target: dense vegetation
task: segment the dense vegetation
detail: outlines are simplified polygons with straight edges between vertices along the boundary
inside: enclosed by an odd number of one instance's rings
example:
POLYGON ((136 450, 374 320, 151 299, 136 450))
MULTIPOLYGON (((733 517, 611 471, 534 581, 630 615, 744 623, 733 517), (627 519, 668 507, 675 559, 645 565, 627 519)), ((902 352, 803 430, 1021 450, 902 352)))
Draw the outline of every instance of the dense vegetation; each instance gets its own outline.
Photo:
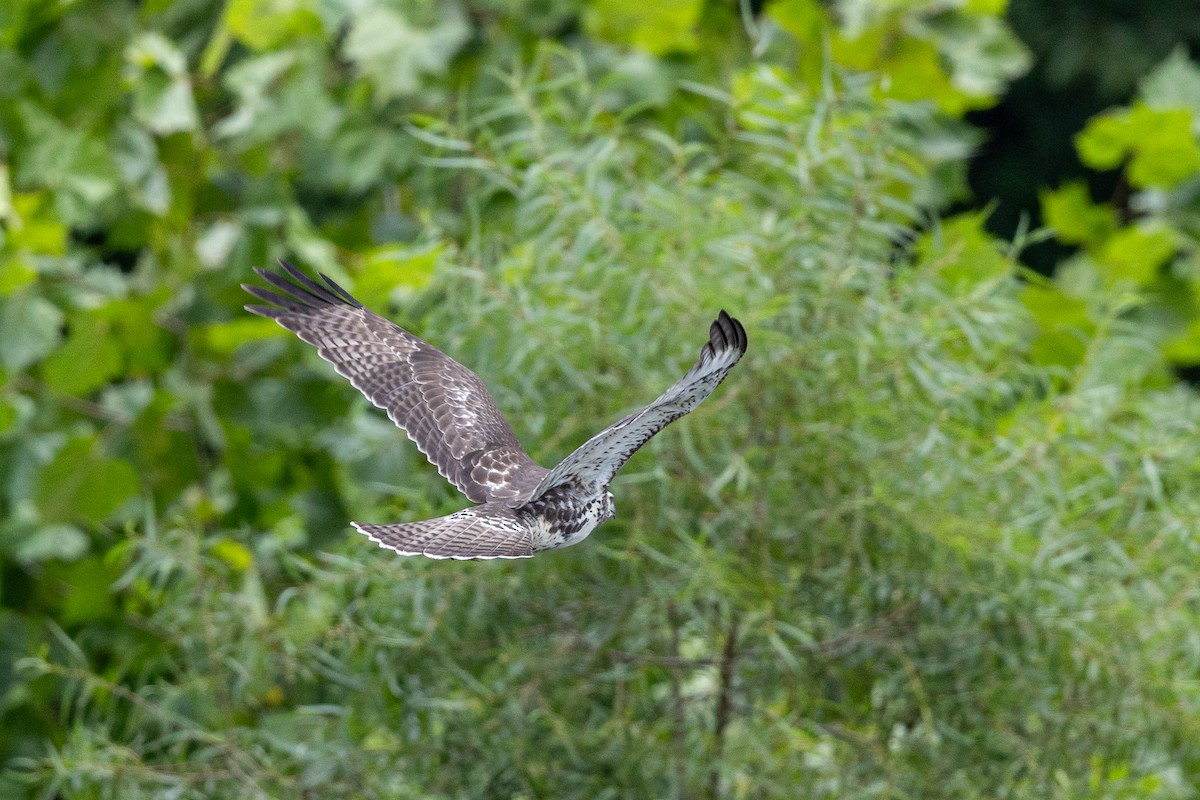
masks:
POLYGON ((987 235, 985 210, 938 218, 965 195, 965 164, 976 135, 962 115, 990 104, 1029 61, 1003 21, 1004 2, 774 2, 761 11, 710 2, 264 2, 26 3, 0 13, 0 223, 0 795, 54 798, 477 797, 1195 797, 1200 774, 1200 400, 1171 371, 1200 362, 1198 247, 1200 70, 1180 53, 1147 75, 1135 100, 1092 121, 1076 142, 1086 164, 1121 171, 1130 189, 1120 203, 1096 203, 1081 184, 1046 188, 1047 231, 1024 231, 1014 244, 987 235), (347 522, 422 519, 465 505, 410 443, 303 343, 241 310, 250 269, 280 256, 325 273, 479 372, 536 459, 551 464, 607 421, 652 398, 692 361, 715 310, 723 306, 746 322, 751 352, 715 397, 637 454, 613 486, 620 514, 580 546, 527 561, 462 563, 397 558, 347 530, 347 522), (1020 248, 1051 234, 1080 250, 1049 280, 1024 272, 1020 248))

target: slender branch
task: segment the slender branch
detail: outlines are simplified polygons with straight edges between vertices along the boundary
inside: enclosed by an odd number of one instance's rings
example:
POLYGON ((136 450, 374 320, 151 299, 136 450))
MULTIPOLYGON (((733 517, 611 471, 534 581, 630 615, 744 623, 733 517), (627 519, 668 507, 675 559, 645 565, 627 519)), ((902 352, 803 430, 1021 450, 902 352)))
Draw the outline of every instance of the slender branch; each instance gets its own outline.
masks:
MULTIPOLYGON (((64 407, 76 412, 103 422, 109 422, 124 426, 132 424, 137 417, 118 412, 90 400, 61 392, 26 374, 17 374, 12 377, 10 384, 19 391, 36 392, 49 397, 64 407)), ((179 414, 167 414, 162 417, 161 425, 167 429, 186 432, 191 430, 191 425, 186 416, 179 414)))
POLYGON ((737 642, 739 633, 740 617, 735 609, 731 615, 728 631, 720 662, 717 701, 715 712, 713 753, 710 773, 708 794, 711 800, 720 800, 720 764, 724 747, 724 738, 732 707, 732 687, 735 675, 735 661, 737 654, 737 642))
MULTIPOLYGON (((672 757, 671 762, 674 787, 673 795, 677 798, 685 797, 684 783, 683 754, 685 750, 685 729, 684 702, 677 668, 669 669, 670 683, 672 730, 672 757)), ((680 653, 680 630, 681 624, 675 602, 668 602, 667 610, 671 652, 670 659, 662 660, 674 667, 683 663, 680 653)))

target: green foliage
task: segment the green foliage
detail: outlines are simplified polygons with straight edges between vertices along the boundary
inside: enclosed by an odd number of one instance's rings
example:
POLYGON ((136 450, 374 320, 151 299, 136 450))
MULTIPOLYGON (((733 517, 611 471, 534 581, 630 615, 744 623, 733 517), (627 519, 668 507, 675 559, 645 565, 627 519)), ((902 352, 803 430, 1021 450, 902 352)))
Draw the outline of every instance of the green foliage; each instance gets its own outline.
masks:
POLYGON ((1091 121, 1076 141, 1080 156, 1084 164, 1097 169, 1112 169, 1122 165, 1128 157, 1128 177, 1131 185, 1139 188, 1154 187, 1173 188, 1200 170, 1200 149, 1192 130, 1192 112, 1183 108, 1157 110, 1137 102, 1130 110, 1100 116, 1091 121))
MULTIPOLYGON (((1089 299, 1115 285, 1140 293, 1124 314, 1147 330, 1170 362, 1184 366, 1200 365, 1200 207, 1196 201, 1200 178, 1200 69, 1178 51, 1143 80, 1140 97, 1127 109, 1113 110, 1095 117, 1075 140, 1082 162, 1095 169, 1119 169, 1132 194, 1125 208, 1115 208, 1113 203, 1094 203, 1082 183, 1070 183, 1041 195, 1044 218, 1062 242, 1081 246, 1081 253, 1059 270, 1056 291, 1093 309, 1086 315, 1092 330, 1107 310, 1089 299)), ((1048 314, 1045 324, 1059 328, 1072 324, 1048 314)), ((1076 309, 1063 303, 1062 315, 1075 316, 1076 309)), ((1055 362, 1071 363, 1060 350, 1055 362)), ((1085 352, 1075 347, 1074 358, 1082 358, 1085 352)), ((1080 335, 1091 335, 1079 327, 1080 335)))
POLYGON ((601 39, 626 44, 657 55, 675 52, 694 52, 698 46, 696 30, 704 4, 702 0, 664 0, 658 3, 647 3, 636 0, 600 0, 590 5, 585 15, 585 22, 591 34, 601 39))
POLYGON ((957 117, 969 109, 991 106, 1007 82, 1028 69, 1028 56, 1023 46, 1001 20, 1006 2, 944 2, 928 0, 906 3, 845 1, 828 5, 817 0, 782 0, 769 6, 772 18, 795 38, 801 49, 802 71, 813 82, 818 80, 826 62, 822 45, 826 42, 834 62, 853 69, 875 71, 881 78, 876 88, 881 96, 911 101, 933 101, 944 112, 957 117))
MULTIPOLYGON (((1200 516, 1195 396, 1167 382, 1155 327, 1133 324, 1190 230, 1166 212, 1131 224, 1076 189, 1046 195, 1067 230, 1101 265, 1022 285, 1012 278, 1016 250, 986 237, 980 212, 926 223, 958 190, 970 136, 954 116, 987 103, 1024 61, 993 2, 776 2, 742 31, 729 5, 547 2, 377 3, 236 0, 223 4, 26 3, 1 12, 0 241, 0 795, 67 798, 456 797, 1192 797, 1199 768, 1195 563, 1200 516), (748 324, 751 352, 712 401, 645 447, 616 481, 620 516, 580 547, 518 563, 449 563, 399 558, 347 533, 347 520, 421 519, 465 504, 410 444, 303 343, 240 309, 251 267, 284 256, 321 271, 480 372, 537 460, 551 464, 604 423, 649 400, 689 364, 715 309, 724 306, 748 324)), ((1191 90, 1178 63, 1143 105, 1170 120, 1191 90)), ((1138 158, 1145 143, 1126 138, 1120 157, 1138 158)), ((1151 190, 1181 197, 1188 181, 1151 190)))

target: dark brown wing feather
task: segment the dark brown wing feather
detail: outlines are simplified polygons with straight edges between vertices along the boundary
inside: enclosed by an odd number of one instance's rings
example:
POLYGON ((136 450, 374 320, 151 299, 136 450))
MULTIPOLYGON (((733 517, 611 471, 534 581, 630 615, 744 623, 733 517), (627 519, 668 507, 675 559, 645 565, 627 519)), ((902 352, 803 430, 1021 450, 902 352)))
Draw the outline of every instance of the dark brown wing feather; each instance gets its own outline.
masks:
POLYGON ((525 453, 482 381, 475 374, 434 347, 368 309, 324 274, 321 285, 288 263, 279 262, 289 278, 259 268, 254 271, 279 291, 243 284, 244 290, 273 306, 246 305, 248 311, 272 319, 318 349, 319 355, 329 362, 375 405, 384 409, 447 479, 476 504, 499 500, 515 506, 525 501, 547 472, 525 453))
POLYGON ((529 499, 536 500, 553 487, 570 484, 586 493, 607 486, 617 472, 639 448, 671 422, 687 414, 712 393, 746 351, 748 342, 745 330, 739 321, 730 317, 722 310, 710 327, 710 339, 702 348, 697 362, 685 375, 650 405, 618 421, 586 442, 546 474, 529 499))

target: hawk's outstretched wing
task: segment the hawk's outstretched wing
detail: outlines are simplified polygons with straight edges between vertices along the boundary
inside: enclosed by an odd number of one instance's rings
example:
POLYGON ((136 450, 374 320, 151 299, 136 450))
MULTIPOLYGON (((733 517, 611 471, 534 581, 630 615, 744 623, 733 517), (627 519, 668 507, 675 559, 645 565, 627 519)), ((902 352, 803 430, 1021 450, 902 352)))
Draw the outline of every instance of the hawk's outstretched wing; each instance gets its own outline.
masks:
POLYGON ((524 558, 534 555, 529 522, 503 503, 488 503, 469 508, 444 517, 416 522, 396 524, 373 524, 351 523, 355 528, 380 546, 391 549, 402 555, 423 555, 434 558, 465 559, 524 558))
POLYGON ((283 260, 279 264, 291 279, 257 268, 255 272, 279 291, 243 284, 245 291, 274 306, 247 305, 247 311, 273 319, 311 345, 376 406, 384 409, 447 479, 475 503, 501 501, 513 506, 525 501, 547 472, 525 453, 481 380, 475 374, 434 347, 369 310, 323 274, 323 286, 283 260))
POLYGON ((671 422, 687 414, 712 393, 747 350, 747 337, 742 324, 722 310, 710 327, 710 340, 702 347, 698 362, 678 381, 653 403, 615 423, 586 442, 546 474, 529 499, 533 501, 555 486, 570 484, 578 487, 583 494, 608 485, 616 473, 642 445, 671 422))

